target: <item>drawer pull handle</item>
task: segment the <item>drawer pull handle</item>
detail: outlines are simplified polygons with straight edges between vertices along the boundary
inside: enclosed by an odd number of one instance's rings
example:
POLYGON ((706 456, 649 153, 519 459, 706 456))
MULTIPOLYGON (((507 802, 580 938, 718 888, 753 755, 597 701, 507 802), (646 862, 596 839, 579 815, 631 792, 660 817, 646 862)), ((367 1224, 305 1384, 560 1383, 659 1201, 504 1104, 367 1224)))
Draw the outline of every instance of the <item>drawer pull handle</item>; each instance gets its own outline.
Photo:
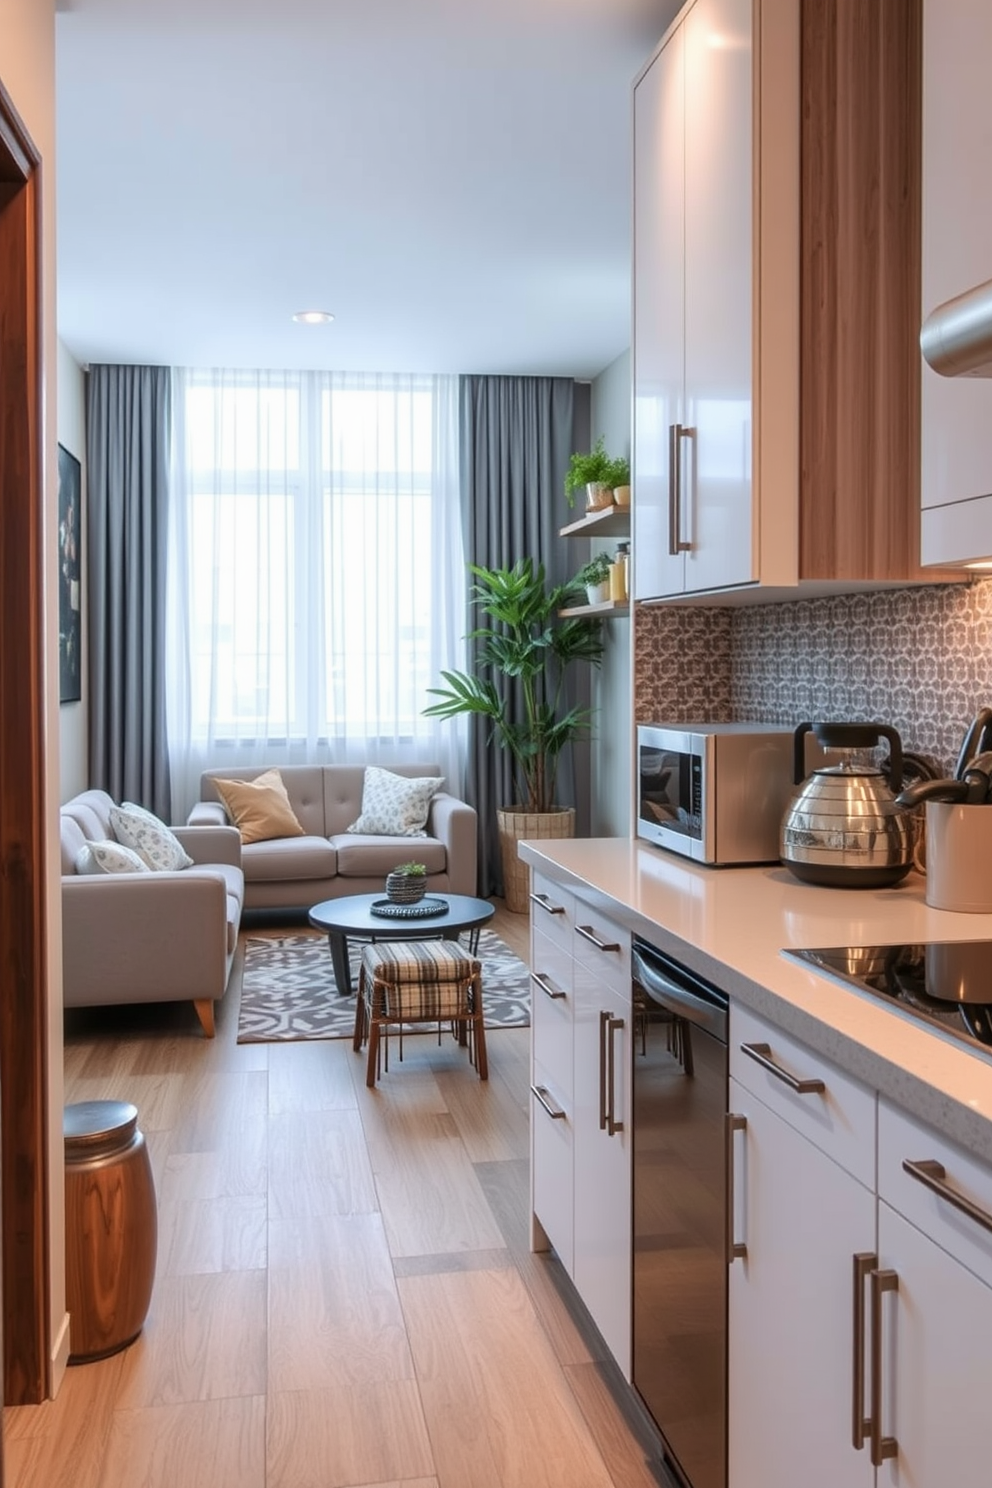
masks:
POLYGON ((577 933, 601 951, 620 953, 623 947, 618 943, 608 943, 598 938, 591 926, 576 926, 577 933))
POLYGON ((531 979, 551 1000, 565 999, 567 994, 563 990, 556 988, 544 974, 532 972, 531 979))
POLYGON ((725 1241, 726 1261, 729 1267, 735 1259, 747 1258, 747 1247, 745 1243, 736 1241, 734 1228, 735 1222, 735 1180, 734 1157, 734 1134, 738 1131, 747 1131, 747 1118, 743 1115, 728 1112, 725 1118, 725 1175, 726 1193, 725 1197, 726 1231, 725 1241))
POLYGON ((883 1355, 882 1328, 882 1305, 885 1292, 898 1292, 898 1274, 892 1270, 872 1270, 870 1274, 871 1290, 871 1414, 870 1430, 871 1460, 873 1466, 878 1467, 898 1454, 897 1438, 882 1435, 883 1355))
POLYGON ((549 899, 547 895, 540 893, 532 893, 530 896, 531 902, 539 906, 551 915, 561 915, 565 914, 565 910, 564 906, 556 904, 549 899))
POLYGON ((565 1119, 566 1115, 565 1110, 552 1101, 545 1087, 539 1087, 532 1084, 531 1089, 532 1093, 550 1117, 555 1120, 565 1119))
POLYGON ((864 1441, 871 1436, 871 1420, 864 1416, 865 1356, 865 1283, 879 1261, 873 1253, 858 1253, 853 1256, 853 1358, 852 1381, 852 1445, 857 1450, 863 1450, 864 1441))
POLYGON ((794 1092, 801 1095, 825 1092, 825 1084, 822 1079, 816 1078, 798 1079, 775 1062, 771 1055, 770 1046, 766 1043, 745 1044, 740 1045, 741 1051, 767 1071, 785 1084, 794 1092))
POLYGON ((907 1159, 902 1164, 904 1171, 988 1232, 992 1232, 992 1215, 974 1204, 950 1186, 946 1181, 946 1172, 944 1166, 936 1160, 911 1161, 907 1159))

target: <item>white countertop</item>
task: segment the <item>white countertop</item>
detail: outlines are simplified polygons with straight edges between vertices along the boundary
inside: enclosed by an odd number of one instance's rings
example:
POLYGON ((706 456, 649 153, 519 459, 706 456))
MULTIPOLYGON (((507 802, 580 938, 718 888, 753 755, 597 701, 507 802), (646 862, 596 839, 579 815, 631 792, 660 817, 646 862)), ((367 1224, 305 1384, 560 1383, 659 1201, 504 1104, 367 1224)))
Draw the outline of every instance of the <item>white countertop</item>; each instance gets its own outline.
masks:
POLYGON ((924 903, 924 878, 916 873, 890 890, 841 890, 801 884, 786 868, 707 868, 635 840, 604 838, 520 842, 519 855, 534 867, 577 892, 631 930, 722 986, 732 998, 764 1015, 975 1154, 992 1162, 992 1055, 976 1051, 824 973, 781 954, 781 949, 992 939, 992 916, 934 910, 924 903))

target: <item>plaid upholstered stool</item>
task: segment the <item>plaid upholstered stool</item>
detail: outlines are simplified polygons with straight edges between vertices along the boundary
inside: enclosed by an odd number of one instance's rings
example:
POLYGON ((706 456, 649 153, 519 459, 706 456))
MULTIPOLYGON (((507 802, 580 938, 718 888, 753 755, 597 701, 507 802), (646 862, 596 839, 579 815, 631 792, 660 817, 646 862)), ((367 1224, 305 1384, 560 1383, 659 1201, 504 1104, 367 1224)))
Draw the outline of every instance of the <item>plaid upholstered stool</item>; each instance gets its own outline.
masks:
POLYGON ((400 1056, 402 1060, 402 1031, 404 1024, 437 1022, 439 1042, 442 1024, 446 1022, 457 1028, 458 1042, 467 1046, 482 1081, 488 1078, 482 1000, 481 963, 454 942, 439 939, 422 941, 375 942, 364 947, 360 968, 353 1047, 357 1053, 368 1034, 367 1086, 374 1087, 379 1072, 380 1030, 385 1030, 385 1068, 388 1073, 388 1029, 394 1025, 400 1028, 400 1056))

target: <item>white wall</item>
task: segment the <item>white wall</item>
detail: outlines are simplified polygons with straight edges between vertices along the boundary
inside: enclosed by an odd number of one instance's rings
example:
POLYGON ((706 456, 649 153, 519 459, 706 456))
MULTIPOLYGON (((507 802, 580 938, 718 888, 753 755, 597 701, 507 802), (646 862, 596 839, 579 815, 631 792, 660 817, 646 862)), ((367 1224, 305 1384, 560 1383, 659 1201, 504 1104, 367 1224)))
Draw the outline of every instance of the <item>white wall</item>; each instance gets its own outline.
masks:
MULTIPOLYGON (((592 836, 629 836, 631 824, 631 726, 632 708, 631 619, 624 615, 605 622, 606 651, 601 669, 593 678, 593 706, 598 710, 592 747, 592 836)), ((631 455, 631 365, 629 352, 625 352, 593 381, 591 393, 591 433, 593 442, 602 434, 610 456, 631 455)), ((593 544, 593 551, 615 552, 616 541, 602 540, 593 544)))
POLYGON ((57 1385, 64 1371, 69 1339, 65 1302, 65 1213, 62 1124, 63 1089, 62 1066, 62 894, 58 836, 59 758, 58 575, 56 564, 56 535, 58 528, 58 470, 56 456, 55 381, 58 352, 55 334, 55 0, 0 0, 0 78, 42 159, 41 184, 42 275, 41 310, 45 429, 44 450, 46 578, 45 582, 46 669, 45 680, 45 791, 48 804, 47 877, 49 1011, 48 1132, 49 1164, 50 1263, 49 1298, 53 1376, 57 1385))
POLYGON ((85 432, 85 375, 63 343, 59 340, 57 371, 57 441, 79 460, 82 467, 80 526, 81 555, 80 564, 80 592, 82 597, 81 664, 81 700, 60 705, 60 802, 88 788, 88 736, 87 595, 86 509, 87 505, 85 432))

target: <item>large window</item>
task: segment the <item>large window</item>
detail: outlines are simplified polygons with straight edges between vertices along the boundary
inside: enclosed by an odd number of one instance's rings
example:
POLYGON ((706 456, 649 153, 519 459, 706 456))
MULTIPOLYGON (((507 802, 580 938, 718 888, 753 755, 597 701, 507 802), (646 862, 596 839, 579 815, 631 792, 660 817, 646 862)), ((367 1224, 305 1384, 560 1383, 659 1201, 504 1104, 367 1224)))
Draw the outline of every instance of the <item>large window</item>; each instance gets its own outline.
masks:
POLYGON ((192 799, 200 769, 227 762, 245 764, 316 759, 439 761, 451 777, 456 771, 457 729, 420 716, 441 668, 460 665, 466 600, 457 479, 456 378, 188 371, 176 373, 174 458, 170 564, 169 727, 173 767, 192 799))

